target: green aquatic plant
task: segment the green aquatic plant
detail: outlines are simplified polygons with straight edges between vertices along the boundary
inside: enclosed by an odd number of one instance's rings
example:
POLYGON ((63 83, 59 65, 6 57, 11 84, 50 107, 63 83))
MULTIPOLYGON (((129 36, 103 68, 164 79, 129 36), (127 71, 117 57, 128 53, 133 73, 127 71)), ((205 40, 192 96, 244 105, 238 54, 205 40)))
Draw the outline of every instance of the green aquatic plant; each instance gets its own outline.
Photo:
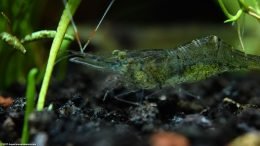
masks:
POLYGON ((26 81, 26 75, 31 68, 35 66, 38 68, 42 68, 45 64, 42 62, 44 54, 42 55, 43 51, 40 49, 41 43, 29 44, 25 45, 21 43, 19 38, 21 38, 27 34, 31 33, 36 25, 39 19, 37 15, 41 15, 42 7, 39 6, 44 6, 46 2, 42 1, 27 0, 25 1, 15 0, 11 1, 7 0, 0 0, 0 13, 1 11, 0 20, 0 59, 1 57, 0 66, 0 90, 4 89, 8 87, 14 83, 20 83, 24 84, 26 81), (20 50, 24 52, 22 53, 11 48, 15 48, 20 50), (26 51, 26 58, 23 53, 25 53, 26 51), (31 49, 36 47, 37 45, 37 49, 31 49))
POLYGON ((28 75, 27 82, 26 99, 26 105, 24 117, 23 127, 22 134, 21 143, 24 144, 28 143, 29 137, 29 116, 33 111, 35 107, 34 105, 35 101, 36 93, 36 82, 35 77, 38 71, 36 68, 32 68, 34 69, 31 69, 28 75))
POLYGON ((48 61, 43 81, 39 95, 39 98, 37 104, 37 110, 41 111, 43 109, 45 102, 45 100, 49 84, 52 73, 54 67, 57 54, 60 48, 64 37, 67 30, 69 24, 71 20, 72 16, 75 12, 80 3, 80 0, 69 0, 66 5, 57 28, 57 33, 53 41, 49 55, 48 61))
MULTIPOLYGON (((11 35, 11 34, 6 32, 2 32, 0 35, 0 39, 10 45, 14 48, 22 52, 22 53, 26 53, 26 50, 23 44, 26 43, 39 40, 41 39, 45 39, 54 38, 57 32, 53 30, 42 30, 40 31, 34 32, 30 34, 28 34, 23 38, 20 40, 15 36, 11 35)), ((73 41, 74 39, 74 37, 68 34, 65 34, 64 39, 65 40, 73 41)))
POLYGON ((0 39, 12 46, 14 48, 19 50, 23 53, 26 53, 26 49, 25 48, 22 44, 18 38, 6 32, 2 32, 0 35, 0 39))
MULTIPOLYGON (((38 40, 43 39, 53 39, 57 33, 55 30, 42 30, 40 31, 34 32, 25 36, 23 36, 25 37, 21 39, 21 43, 24 43, 38 40)), ((74 39, 74 37, 73 36, 69 34, 65 34, 64 39, 65 40, 73 41, 74 39)))
MULTIPOLYGON (((51 75, 52 69, 54 65, 57 54, 63 40, 73 40, 74 38, 73 36, 66 34, 67 28, 72 16, 76 9, 80 1, 81 0, 76 0, 74 1, 70 0, 67 4, 65 9, 58 27, 57 32, 52 30, 43 30, 31 33, 23 33, 28 31, 23 30, 21 35, 17 36, 17 31, 15 36, 8 32, 4 32, 0 33, 0 39, 2 40, 0 46, 0 51, 2 55, 8 56, 7 50, 8 51, 13 49, 6 49, 6 47, 1 46, 3 43, 7 44, 14 48, 19 50, 23 53, 25 53, 29 50, 30 57, 34 57, 37 59, 41 59, 43 58, 38 56, 41 54, 36 51, 38 49, 26 49, 25 45, 32 41, 36 41, 40 39, 54 38, 53 44, 51 50, 45 75, 42 88, 40 94, 39 102, 37 107, 43 105, 43 95, 45 99, 44 90, 48 85, 49 79, 51 75), (36 52, 35 56, 30 54, 31 50, 36 52)), ((28 63, 23 61, 26 57, 20 54, 17 55, 20 57, 15 57, 15 64, 10 57, 3 57, 3 58, 0 64, 0 68, 5 68, 3 73, 11 72, 9 75, 5 74, 0 77, 6 76, 6 79, 0 80, 3 87, 10 85, 13 81, 17 82, 17 78, 24 79, 24 73, 21 76, 20 73, 25 72, 23 70, 24 64, 28 63), (16 68, 8 69, 13 66, 17 66, 16 68), (7 64, 3 62, 9 62, 7 68, 6 65, 7 64), (13 73, 19 73, 18 75, 13 73)), ((3 5, 1 5, 7 7, 11 5, 6 1, 1 1, 3 5)), ((19 3, 19 4, 28 6, 34 6, 32 4, 24 3, 19 3)), ((44 64, 40 67, 36 65, 32 65, 42 70, 45 65, 44 64)), ((5 15, 4 15, 5 22, 9 22, 9 18, 5 15)), ((14 29, 16 30, 15 24, 11 25, 10 24, 7 26, 13 26, 12 33, 14 29)), ((28 28, 30 27, 29 22, 25 21, 25 25, 28 23, 28 28)), ((24 11, 25 14, 30 13, 29 11, 24 11)), ((29 61, 29 63, 34 63, 36 61, 29 61)), ((9 8, 4 12, 8 12, 9 8)), ((24 20, 17 19, 23 22, 24 20)))
MULTIPOLYGON (((1 11, 0 20, 0 59, 1 57, 0 66, 0 90, 4 90, 14 83, 25 84, 26 80, 26 74, 29 72, 30 68, 37 67, 41 75, 37 77, 37 84, 42 80, 44 68, 46 65, 46 58, 48 50, 42 42, 36 40, 43 39, 54 38, 56 31, 52 30, 42 30, 34 32, 33 31, 38 24, 41 15, 44 10, 47 1, 40 1, 28 0, 24 1, 16 0, 12 1, 6 0, 0 0, 0 13, 1 11), (14 48, 20 51, 17 51, 12 48, 14 48)), ((65 60, 62 64, 58 64, 57 66, 60 72, 65 72, 65 60)), ((66 44, 72 40, 73 36, 66 34, 64 39, 67 40, 66 44)), ((68 44, 67 46, 62 49, 68 48, 68 44)), ((65 40, 63 43, 65 44, 65 40)))
POLYGON ((236 25, 239 42, 242 49, 244 53, 251 54, 260 55, 260 48, 259 50, 260 45, 259 41, 260 33, 260 4, 258 0, 231 0, 233 1, 227 0, 218 0, 218 2, 222 10, 228 19, 224 22, 231 22, 236 25))
POLYGON ((243 13, 247 14, 253 17, 259 21, 260 21, 260 11, 259 2, 256 0, 251 0, 249 3, 249 4, 244 1, 246 0, 237 0, 237 2, 239 5, 239 7, 235 15, 232 15, 227 9, 223 1, 224 0, 218 0, 219 3, 224 13, 228 18, 229 19, 224 22, 233 22, 237 21, 242 17, 243 13))

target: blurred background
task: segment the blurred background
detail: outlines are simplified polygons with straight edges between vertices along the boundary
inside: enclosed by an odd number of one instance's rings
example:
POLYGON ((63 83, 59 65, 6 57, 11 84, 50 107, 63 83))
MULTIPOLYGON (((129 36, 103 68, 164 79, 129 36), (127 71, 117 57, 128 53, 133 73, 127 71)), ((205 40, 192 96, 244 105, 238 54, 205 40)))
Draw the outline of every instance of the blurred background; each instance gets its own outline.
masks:
MULTIPOLYGON (((145 0, 141 1, 135 0, 116 0, 106 17, 99 30, 91 43, 98 45, 98 43, 107 47, 101 49, 128 49, 133 47, 150 48, 171 48, 176 46, 176 43, 182 43, 182 41, 186 42, 197 37, 214 34, 222 36, 228 35, 227 30, 232 32, 232 27, 229 25, 224 25, 223 22, 226 19, 220 8, 216 0, 203 0, 199 2, 193 1, 179 1, 175 2, 170 0, 145 0), (225 31, 220 32, 219 26, 223 26, 225 31), (113 43, 119 43, 118 46, 111 46, 113 43), (115 42, 113 41, 114 37, 117 37, 115 42)), ((110 2, 109 0, 103 0, 89 1, 83 0, 76 13, 74 19, 80 32, 82 41, 88 39, 90 31, 94 29, 110 2)), ((55 1, 56 3, 47 8, 52 10, 49 11, 54 13, 58 9, 59 13, 54 14, 44 13, 41 28, 46 26, 51 27, 58 23, 61 9, 62 11, 63 6, 61 1, 55 1), (49 16, 51 15, 51 22, 49 16)), ((51 0, 50 3, 54 3, 51 0)))
MULTIPOLYGON (((215 34, 236 48, 241 49, 238 38, 236 26, 231 23, 223 23, 227 19, 216 0, 184 1, 160 0, 116 0, 91 42, 86 50, 100 55, 106 55, 111 54, 111 51, 117 49, 130 49, 175 48, 179 45, 200 37, 215 34)), ((7 17, 0 17, 0 32, 8 32, 19 38, 35 31, 44 30, 56 30, 64 5, 62 0, 36 0, 12 0, 0 0, 0 11, 7 17)), ((0 90, 8 88, 17 83, 25 83, 28 71, 33 67, 37 67, 42 71, 45 66, 52 40, 44 40, 31 43, 25 45, 27 53, 23 54, 13 48, 2 41, 0 43, 0 55, 1 59, 0 66, 0 90)), ((82 1, 74 17, 74 20, 79 31, 80 38, 82 42, 86 42, 99 21, 110 2, 109 0, 82 0, 82 1)), ((246 52, 252 54, 260 54, 259 48, 260 44, 258 39, 260 35, 259 22, 252 18, 247 16, 240 19, 243 30, 243 38, 246 48, 246 52)), ((236 0, 224 0, 229 11, 234 15, 240 7, 236 0)), ((59 77, 62 78, 66 72, 66 61, 61 61, 56 68, 59 72, 59 77)), ((71 45, 65 48, 80 51, 80 49, 75 40, 71 45)), ((42 72, 37 81, 40 82, 42 77, 42 72)), ((247 0, 248 3, 253 3, 255 0, 247 0)), ((74 33, 70 27, 70 32, 74 33)))

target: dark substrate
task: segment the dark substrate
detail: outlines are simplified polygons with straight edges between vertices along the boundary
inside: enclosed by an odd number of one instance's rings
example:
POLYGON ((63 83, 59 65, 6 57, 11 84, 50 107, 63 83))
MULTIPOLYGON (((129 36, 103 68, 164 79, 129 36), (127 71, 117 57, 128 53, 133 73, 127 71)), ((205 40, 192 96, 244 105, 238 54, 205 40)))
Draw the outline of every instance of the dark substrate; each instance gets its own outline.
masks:
MULTIPOLYGON (((237 137, 248 132, 255 131, 260 131, 260 92, 259 87, 260 79, 259 72, 241 73, 239 75, 229 74, 222 75, 203 81, 191 84, 182 85, 181 87, 165 89, 160 92, 150 91, 142 91, 135 93, 130 93, 123 96, 121 98, 128 101, 132 100, 139 105, 135 105, 117 100, 113 96, 127 92, 118 83, 103 81, 114 76, 94 71, 83 73, 78 70, 74 70, 74 72, 69 74, 65 80, 61 82, 57 82, 53 81, 50 88, 46 105, 53 104, 53 111, 34 112, 30 117, 30 142, 40 145, 60 146, 71 145, 80 146, 84 145, 89 146, 143 146, 150 145, 150 136, 159 131, 167 131, 177 133, 187 138, 191 145, 196 146, 217 146, 226 145, 237 137), (111 90, 105 99, 103 98, 107 90, 111 90)), ((22 128, 25 104, 25 97, 18 97, 24 89, 17 86, 4 94, 16 95, 15 102, 8 108, 0 107, 0 140, 5 143, 19 143, 22 128)))

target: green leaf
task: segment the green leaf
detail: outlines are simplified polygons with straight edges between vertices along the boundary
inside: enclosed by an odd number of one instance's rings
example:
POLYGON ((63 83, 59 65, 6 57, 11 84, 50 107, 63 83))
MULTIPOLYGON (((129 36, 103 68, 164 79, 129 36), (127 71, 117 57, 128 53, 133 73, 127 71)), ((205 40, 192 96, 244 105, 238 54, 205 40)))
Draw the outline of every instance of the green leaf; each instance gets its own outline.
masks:
POLYGON ((49 84, 52 73, 55 63, 56 57, 58 53, 59 49, 61 45, 67 29, 70 22, 71 18, 75 12, 81 1, 82 0, 69 0, 64 10, 58 25, 57 32, 53 41, 50 52, 47 65, 46 70, 41 88, 39 95, 39 98, 37 104, 37 110, 40 111, 43 109, 45 102, 45 100, 49 84))
POLYGON ((25 48, 22 44, 18 38, 6 32, 2 32, 1 34, 0 32, 0 37, 3 41, 12 46, 16 49, 20 50, 22 53, 26 53, 26 49, 25 48))
POLYGON ((34 102, 36 89, 35 85, 36 87, 35 77, 38 71, 36 68, 32 68, 34 69, 31 69, 28 75, 27 83, 26 98, 26 106, 24 119, 22 135, 22 139, 21 140, 22 144, 24 144, 28 143, 29 137, 29 129, 28 125, 29 119, 29 115, 33 112, 34 108, 34 102))

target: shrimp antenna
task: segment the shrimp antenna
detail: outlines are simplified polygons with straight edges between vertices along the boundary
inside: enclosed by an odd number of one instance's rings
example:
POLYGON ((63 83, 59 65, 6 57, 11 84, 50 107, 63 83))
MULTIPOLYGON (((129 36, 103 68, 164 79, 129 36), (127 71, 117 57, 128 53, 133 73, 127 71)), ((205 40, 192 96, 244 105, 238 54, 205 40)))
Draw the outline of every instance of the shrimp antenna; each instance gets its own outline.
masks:
MULTIPOLYGON (((71 22, 75 35, 77 42, 80 48, 81 53, 84 53, 84 51, 89 44, 91 40, 97 31, 105 17, 111 7, 115 0, 112 0, 105 11, 98 24, 95 29, 91 32, 91 34, 88 39, 86 43, 85 43, 83 47, 82 46, 82 42, 81 44, 80 37, 78 31, 78 30, 71 14, 69 14, 71 18, 70 17, 71 22)), ((66 4, 66 0, 63 0, 64 5, 66 4)))
MULTIPOLYGON (((81 47, 82 49, 82 43, 80 42, 80 38, 77 27, 76 28, 76 24, 70 12, 69 14, 70 20, 74 31, 77 42, 81 50, 81 53, 82 51, 81 47)), ((65 0, 63 0, 64 7, 65 6, 66 6, 67 1, 65 0)))
POLYGON ((99 27, 104 19, 109 10, 113 4, 115 0, 112 0, 105 11, 98 24, 94 30, 89 37, 87 42, 86 42, 84 46, 81 50, 82 54, 83 53, 85 49, 89 44, 91 40, 97 31, 99 27))

